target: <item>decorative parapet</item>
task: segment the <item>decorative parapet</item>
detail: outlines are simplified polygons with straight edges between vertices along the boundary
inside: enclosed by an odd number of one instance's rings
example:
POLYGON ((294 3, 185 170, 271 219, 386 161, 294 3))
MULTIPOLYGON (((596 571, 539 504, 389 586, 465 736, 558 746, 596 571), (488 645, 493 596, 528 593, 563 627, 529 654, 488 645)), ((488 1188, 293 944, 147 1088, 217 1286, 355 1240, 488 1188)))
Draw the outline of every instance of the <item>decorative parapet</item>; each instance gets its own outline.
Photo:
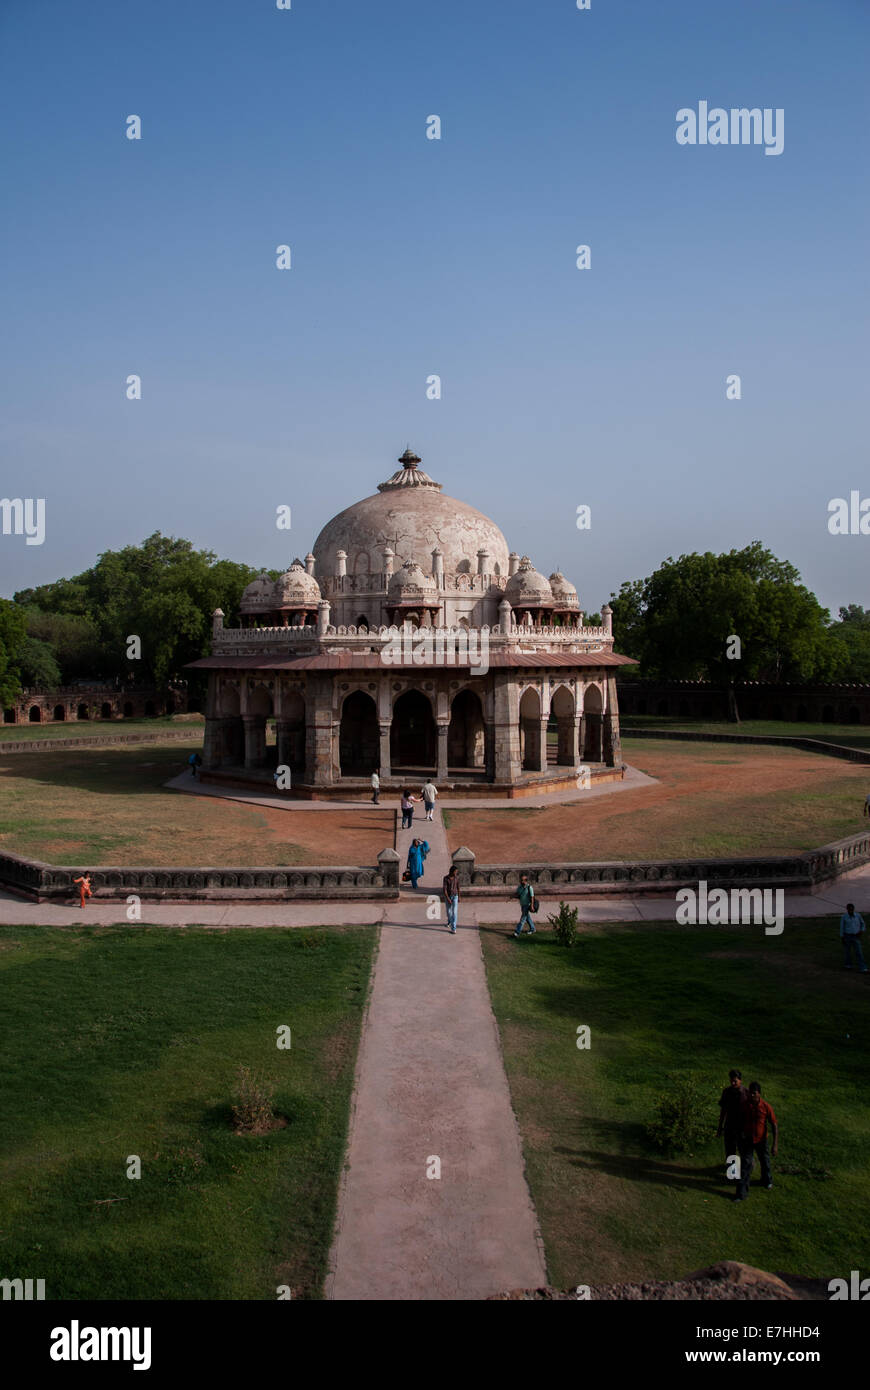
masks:
POLYGON ((0 880, 4 886, 38 902, 76 900, 79 893, 72 880, 89 871, 94 900, 116 900, 133 894, 145 900, 251 900, 396 899, 399 886, 398 855, 391 849, 382 851, 377 868, 349 866, 302 866, 295 868, 250 867, 152 867, 102 866, 87 869, 54 865, 10 854, 0 854, 0 880))
POLYGON ((806 852, 793 855, 726 859, 674 858, 658 861, 597 861, 585 863, 523 864, 478 864, 472 852, 463 846, 453 854, 462 887, 474 895, 477 889, 481 895, 499 896, 497 889, 515 889, 523 872, 544 891, 551 886, 569 895, 592 892, 664 892, 706 881, 710 888, 751 888, 774 887, 807 890, 870 861, 870 830, 806 852))

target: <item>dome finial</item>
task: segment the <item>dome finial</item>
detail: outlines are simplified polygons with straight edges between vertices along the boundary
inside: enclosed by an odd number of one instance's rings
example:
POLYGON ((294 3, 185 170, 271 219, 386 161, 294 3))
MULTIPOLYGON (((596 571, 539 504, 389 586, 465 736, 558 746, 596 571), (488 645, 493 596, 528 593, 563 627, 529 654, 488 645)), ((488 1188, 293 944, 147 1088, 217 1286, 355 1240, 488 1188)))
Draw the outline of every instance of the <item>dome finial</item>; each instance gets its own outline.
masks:
POLYGON ((415 468, 421 463, 421 458, 411 450, 410 445, 406 445, 404 453, 399 457, 398 461, 406 468, 415 468))

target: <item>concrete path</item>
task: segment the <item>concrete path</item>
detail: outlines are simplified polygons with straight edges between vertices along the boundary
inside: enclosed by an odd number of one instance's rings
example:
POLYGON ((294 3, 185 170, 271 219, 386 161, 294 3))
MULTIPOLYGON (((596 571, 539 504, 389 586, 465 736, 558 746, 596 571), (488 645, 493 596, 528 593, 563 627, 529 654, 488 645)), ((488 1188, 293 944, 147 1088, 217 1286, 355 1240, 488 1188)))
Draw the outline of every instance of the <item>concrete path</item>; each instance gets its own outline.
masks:
MULTIPOLYGON (((658 780, 627 764, 623 781, 601 783, 584 790, 572 789, 518 798, 464 797, 448 798, 447 805, 456 809, 518 809, 549 806, 566 802, 577 802, 659 784, 658 780)), ((255 792, 203 783, 185 771, 164 784, 167 788, 190 794, 251 803, 289 811, 325 811, 353 807, 363 809, 372 807, 371 795, 362 798, 345 800, 331 799, 319 801, 297 800, 290 795, 272 791, 255 792)), ((399 798, 395 791, 382 791, 380 806, 398 807, 399 798)), ((421 803, 415 809, 415 824, 422 820, 421 803)))
POLYGON ((525 1180, 522 1150, 490 1004, 478 932, 460 916, 457 935, 447 933, 442 905, 437 922, 427 919, 425 898, 405 910, 404 920, 382 928, 367 1019, 360 1049, 350 1138, 326 1293, 334 1300, 477 1300, 513 1287, 537 1287, 547 1282, 535 1212, 525 1180))

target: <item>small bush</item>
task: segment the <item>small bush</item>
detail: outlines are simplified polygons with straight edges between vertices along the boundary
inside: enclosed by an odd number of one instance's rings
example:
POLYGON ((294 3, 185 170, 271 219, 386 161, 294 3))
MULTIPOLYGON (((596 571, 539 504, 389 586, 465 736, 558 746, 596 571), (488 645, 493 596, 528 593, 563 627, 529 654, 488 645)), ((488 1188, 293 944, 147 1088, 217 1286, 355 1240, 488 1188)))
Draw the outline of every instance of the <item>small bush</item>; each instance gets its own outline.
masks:
POLYGON ((694 1076, 669 1078, 669 1088, 657 1098, 655 1118, 646 1125, 646 1132, 651 1142, 659 1149, 675 1154, 694 1151, 705 1146, 711 1135, 711 1094, 715 1096, 715 1085, 694 1076))
POLYGON ((571 947, 576 943, 577 932, 578 911, 577 907, 569 908, 565 902, 560 902, 558 914, 549 914, 548 919, 560 944, 566 947, 571 947))
POLYGON ((232 1108, 234 1129, 237 1133, 260 1134, 275 1128, 278 1122, 273 1109, 274 1087, 245 1067, 240 1067, 238 1073, 238 1081, 232 1108))

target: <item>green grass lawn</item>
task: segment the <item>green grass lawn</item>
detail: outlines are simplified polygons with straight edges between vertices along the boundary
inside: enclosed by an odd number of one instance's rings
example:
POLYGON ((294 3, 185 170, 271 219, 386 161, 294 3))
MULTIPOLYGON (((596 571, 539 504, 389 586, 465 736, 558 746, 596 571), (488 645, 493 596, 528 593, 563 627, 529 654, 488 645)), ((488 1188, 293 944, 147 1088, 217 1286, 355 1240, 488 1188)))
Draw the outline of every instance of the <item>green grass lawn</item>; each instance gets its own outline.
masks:
POLYGON ((157 734, 165 732, 182 733, 189 731, 191 741, 201 743, 204 726, 204 718, 180 720, 168 716, 138 719, 53 721, 45 723, 0 724, 0 741, 13 742, 59 738, 107 737, 140 733, 157 734))
POLYGON ((630 733, 632 729, 655 728, 763 736, 796 736, 825 741, 862 749, 870 748, 870 726, 763 720, 735 722, 648 715, 623 715, 623 736, 630 733))
POLYGON ((788 919, 782 937, 765 937, 761 928, 680 928, 662 923, 586 929, 570 951, 557 945, 549 931, 517 942, 496 931, 482 932, 489 983, 526 1156, 528 1177, 545 1240, 550 1281, 558 1287, 633 1279, 676 1278, 721 1259, 738 1260, 773 1271, 828 1279, 870 1266, 868 1223, 870 1207, 870 1115, 867 1086, 870 977, 842 971, 835 920, 788 919), (746 1083, 758 1078, 782 1126, 772 1192, 756 1186, 757 1163, 748 1202, 734 1206, 724 1174, 723 1143, 715 1138, 718 1097, 732 1067, 741 1068, 746 1083), (698 1074, 708 1089, 710 1140, 698 1152, 672 1157, 653 1149, 643 1130, 669 1077, 698 1074), (577 1050, 576 1029, 591 1027, 591 1050, 577 1050))
POLYGON ((0 928, 0 1031, 4 1071, 0 1097, 0 1241, 4 1277, 45 1278, 48 1299, 275 1299, 278 1285, 290 1285, 293 1299, 320 1297, 330 1242, 360 1026, 375 937, 374 928, 299 931, 142 928, 0 928), (290 1123, 260 1138, 233 1133, 230 1106, 240 1064, 254 1069, 275 1085, 275 1107, 290 1123), (279 1024, 292 1028, 292 1047, 284 1052, 275 1046, 279 1024), (128 1155, 142 1158, 141 1180, 126 1178, 128 1155))

